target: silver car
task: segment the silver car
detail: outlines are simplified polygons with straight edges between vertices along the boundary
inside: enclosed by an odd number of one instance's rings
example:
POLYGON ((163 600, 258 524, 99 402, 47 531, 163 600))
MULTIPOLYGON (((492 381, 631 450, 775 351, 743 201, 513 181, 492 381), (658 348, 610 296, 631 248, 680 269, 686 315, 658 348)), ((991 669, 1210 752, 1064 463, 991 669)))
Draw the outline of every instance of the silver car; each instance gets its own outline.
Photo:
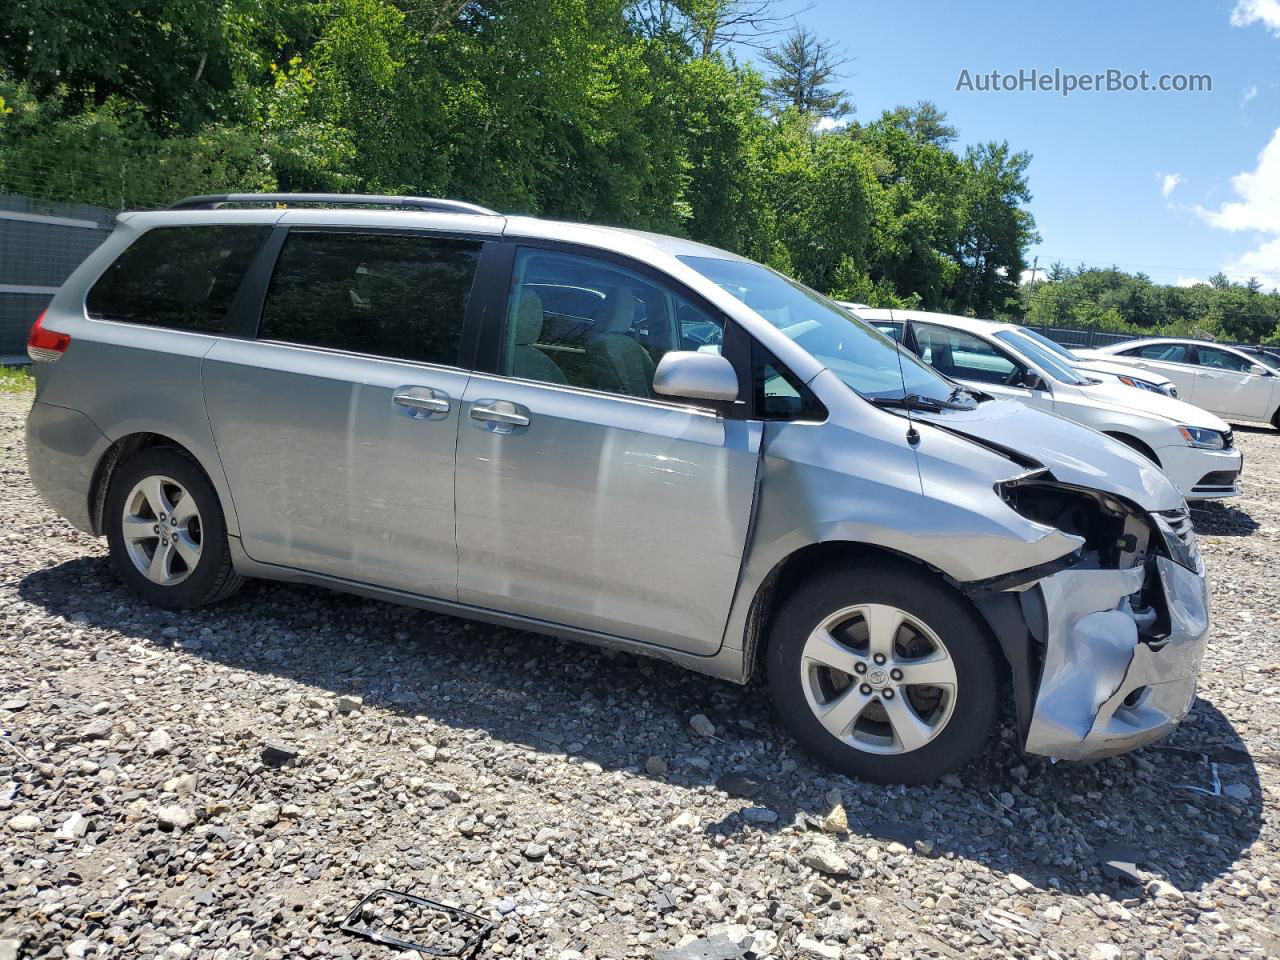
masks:
POLYGON ((740 684, 763 670, 779 714, 802 746, 838 770, 873 781, 923 782, 955 768, 984 749, 1002 707, 1011 701, 1025 749, 1058 758, 1091 759, 1132 749, 1166 734, 1189 710, 1208 625, 1205 575, 1182 496, 1154 465, 1122 444, 1020 403, 976 397, 816 293, 756 263, 690 241, 617 229, 505 216, 448 200, 302 195, 225 195, 189 199, 164 212, 123 214, 116 232, 68 280, 30 335, 39 391, 27 422, 31 478, 51 505, 78 528, 107 538, 114 570, 144 601, 181 609, 226 598, 246 576, 301 581, 654 656, 740 684))

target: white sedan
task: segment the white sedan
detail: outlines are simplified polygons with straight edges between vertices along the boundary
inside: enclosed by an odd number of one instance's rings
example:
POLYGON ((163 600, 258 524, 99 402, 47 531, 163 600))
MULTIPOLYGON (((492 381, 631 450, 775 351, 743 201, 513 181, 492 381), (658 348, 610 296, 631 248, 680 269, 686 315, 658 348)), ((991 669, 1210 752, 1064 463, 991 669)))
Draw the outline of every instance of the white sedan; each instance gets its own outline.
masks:
POLYGON ((1280 373, 1260 361, 1259 357, 1230 346, 1188 339, 1153 338, 1119 343, 1095 350, 1074 352, 1084 360, 1097 359, 1129 363, 1143 372, 1166 376, 1176 384, 1180 397, 1216 414, 1229 419, 1269 423, 1280 430, 1280 373))
POLYGON ((954 381, 995 397, 1015 399, 1101 431, 1132 446, 1158 464, 1189 501, 1238 496, 1242 456, 1234 446, 1230 426, 1216 416, 1186 402, 1153 392, 1140 392, 1116 382, 1101 382, 1070 366, 1014 325, 957 316, 916 311, 858 310, 856 316, 894 337, 954 381))

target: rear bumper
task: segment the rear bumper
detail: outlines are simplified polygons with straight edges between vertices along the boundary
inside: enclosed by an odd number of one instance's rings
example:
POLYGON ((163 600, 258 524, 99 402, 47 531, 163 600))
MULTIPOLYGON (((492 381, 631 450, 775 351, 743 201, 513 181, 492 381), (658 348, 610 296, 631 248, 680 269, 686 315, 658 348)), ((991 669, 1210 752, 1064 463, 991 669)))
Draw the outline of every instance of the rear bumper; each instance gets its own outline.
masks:
POLYGON ((29 473, 33 485, 53 510, 83 532, 94 533, 90 511, 90 496, 95 468, 111 443, 86 416, 72 409, 36 401, 29 412, 26 425, 26 445, 29 473))
POLYGON ((1209 625, 1206 577, 1162 556, 1151 564, 1127 570, 1066 570, 1041 580, 1035 586, 1042 604, 1039 629, 1043 630, 1044 660, 1025 745, 1028 752, 1069 760, 1093 760, 1133 750, 1166 735, 1187 714, 1193 702, 1209 625), (1150 608, 1133 609, 1132 598, 1141 591, 1150 608))
POLYGON ((1238 449, 1217 451, 1200 449, 1184 445, 1173 445, 1156 450, 1162 468, 1187 500, 1217 499, 1238 496, 1240 491, 1238 478, 1243 466, 1243 457, 1238 449))

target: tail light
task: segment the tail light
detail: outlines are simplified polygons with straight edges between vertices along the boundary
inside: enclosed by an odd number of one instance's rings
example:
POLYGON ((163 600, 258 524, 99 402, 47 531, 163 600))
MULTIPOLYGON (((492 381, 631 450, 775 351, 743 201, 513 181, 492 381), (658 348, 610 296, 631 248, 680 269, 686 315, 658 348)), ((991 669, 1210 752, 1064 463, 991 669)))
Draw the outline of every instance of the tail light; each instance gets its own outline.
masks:
POLYGON ((27 352, 32 361, 51 363, 61 358, 71 341, 71 335, 45 329, 43 325, 47 311, 40 314, 32 328, 28 339, 27 352))

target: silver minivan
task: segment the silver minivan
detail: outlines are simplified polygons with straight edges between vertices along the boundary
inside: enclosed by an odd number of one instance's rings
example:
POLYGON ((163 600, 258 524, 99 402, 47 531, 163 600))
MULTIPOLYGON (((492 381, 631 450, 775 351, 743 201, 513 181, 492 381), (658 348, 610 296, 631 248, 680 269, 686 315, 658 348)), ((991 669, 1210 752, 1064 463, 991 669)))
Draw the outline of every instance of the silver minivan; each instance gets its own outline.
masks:
POLYGON ((180 609, 225 598, 246 576, 301 581, 655 656, 740 684, 762 671, 781 719, 808 751, 838 770, 873 781, 923 782, 955 768, 982 750, 1007 703, 1026 751, 1083 760, 1130 750, 1166 734, 1189 710, 1208 625, 1205 573, 1182 496, 1154 465, 1122 444, 1054 416, 960 386, 814 292, 757 263, 683 239, 506 215, 448 200, 320 195, 221 195, 187 199, 167 211, 122 214, 116 231, 68 280, 30 334, 38 387, 27 425, 31 477, 49 504, 80 529, 107 537, 114 570, 144 601, 180 609))

